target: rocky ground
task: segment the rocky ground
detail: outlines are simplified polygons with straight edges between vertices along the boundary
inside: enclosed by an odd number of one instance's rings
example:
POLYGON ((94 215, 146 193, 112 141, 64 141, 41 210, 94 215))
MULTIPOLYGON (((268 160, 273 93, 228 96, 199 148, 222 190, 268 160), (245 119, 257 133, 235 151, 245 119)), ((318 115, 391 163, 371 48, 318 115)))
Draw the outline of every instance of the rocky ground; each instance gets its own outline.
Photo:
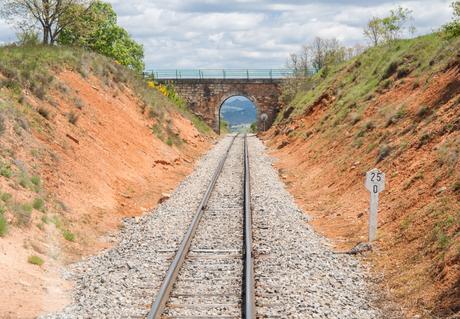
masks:
MULTIPOLYGON (((367 273, 355 257, 334 253, 323 238, 316 234, 308 225, 308 217, 297 208, 272 166, 271 159, 266 155, 264 145, 255 137, 249 137, 249 150, 251 173, 252 202, 254 218, 254 238, 257 312, 259 317, 298 318, 378 318, 380 312, 372 307, 372 299, 367 282, 367 273)), ((140 318, 145 317, 166 271, 172 252, 179 244, 186 229, 225 148, 229 145, 231 138, 227 137, 215 146, 199 163, 196 169, 158 209, 140 218, 127 219, 119 237, 119 243, 114 247, 69 268, 68 276, 76 281, 73 303, 60 313, 43 316, 42 319, 61 318, 140 318)), ((242 182, 238 177, 234 183, 242 182)))

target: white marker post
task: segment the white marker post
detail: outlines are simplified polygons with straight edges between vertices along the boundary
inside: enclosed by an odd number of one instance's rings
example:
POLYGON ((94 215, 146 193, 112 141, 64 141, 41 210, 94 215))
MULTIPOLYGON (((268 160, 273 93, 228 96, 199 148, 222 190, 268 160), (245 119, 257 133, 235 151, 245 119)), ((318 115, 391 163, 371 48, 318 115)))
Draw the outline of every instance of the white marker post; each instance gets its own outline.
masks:
POLYGON ((366 176, 365 186, 370 193, 371 193, 370 200, 369 228, 369 243, 375 240, 377 236, 377 217, 379 198, 379 193, 385 189, 385 174, 377 169, 375 168, 367 173, 366 176))

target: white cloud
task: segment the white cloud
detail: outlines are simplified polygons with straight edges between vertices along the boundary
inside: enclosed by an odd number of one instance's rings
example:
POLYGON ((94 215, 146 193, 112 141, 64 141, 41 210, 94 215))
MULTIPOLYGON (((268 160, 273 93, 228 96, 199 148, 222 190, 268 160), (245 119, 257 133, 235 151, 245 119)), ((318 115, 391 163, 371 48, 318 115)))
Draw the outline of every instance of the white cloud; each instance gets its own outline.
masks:
MULTIPOLYGON (((330 0, 317 1, 299 0, 286 0, 282 1, 268 0, 160 0, 109 0, 119 15, 119 23, 129 31, 135 39, 144 45, 147 68, 260 68, 283 67, 289 53, 299 50, 302 44, 309 42, 316 36, 337 38, 347 45, 365 42, 361 30, 369 18, 386 14, 392 8, 401 5, 414 11, 414 23, 417 28, 417 34, 423 34, 436 29, 450 19, 451 13, 449 6, 450 0, 408 0, 404 1, 384 0, 354 0, 350 1, 330 0)), ((14 31, 0 21, 0 42, 10 42, 15 40, 14 31)))

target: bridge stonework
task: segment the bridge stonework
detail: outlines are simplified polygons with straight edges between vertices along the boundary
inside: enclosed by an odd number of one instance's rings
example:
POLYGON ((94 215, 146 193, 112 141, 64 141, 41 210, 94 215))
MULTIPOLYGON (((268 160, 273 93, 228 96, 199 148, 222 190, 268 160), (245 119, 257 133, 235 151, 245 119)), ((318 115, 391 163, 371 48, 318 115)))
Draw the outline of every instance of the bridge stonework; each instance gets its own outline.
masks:
POLYGON ((177 93, 186 100, 188 107, 192 112, 200 117, 219 134, 220 116, 220 109, 225 100, 233 96, 244 96, 253 102, 257 110, 257 125, 259 131, 266 130, 271 126, 275 119, 279 109, 279 97, 281 93, 280 85, 282 79, 176 79, 158 82, 171 82, 174 86, 177 93), (267 116, 265 123, 260 119, 264 112, 267 116))

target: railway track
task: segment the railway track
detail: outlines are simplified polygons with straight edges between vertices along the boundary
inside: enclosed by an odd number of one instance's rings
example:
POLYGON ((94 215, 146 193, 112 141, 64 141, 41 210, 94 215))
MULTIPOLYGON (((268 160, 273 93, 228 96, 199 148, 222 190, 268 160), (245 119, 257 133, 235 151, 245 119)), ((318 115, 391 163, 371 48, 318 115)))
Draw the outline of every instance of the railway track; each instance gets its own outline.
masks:
POLYGON ((148 315, 147 319, 170 318, 255 318, 254 276, 252 246, 252 221, 250 201, 249 158, 246 136, 234 135, 217 168, 198 207, 191 223, 168 269, 159 291, 148 315))

